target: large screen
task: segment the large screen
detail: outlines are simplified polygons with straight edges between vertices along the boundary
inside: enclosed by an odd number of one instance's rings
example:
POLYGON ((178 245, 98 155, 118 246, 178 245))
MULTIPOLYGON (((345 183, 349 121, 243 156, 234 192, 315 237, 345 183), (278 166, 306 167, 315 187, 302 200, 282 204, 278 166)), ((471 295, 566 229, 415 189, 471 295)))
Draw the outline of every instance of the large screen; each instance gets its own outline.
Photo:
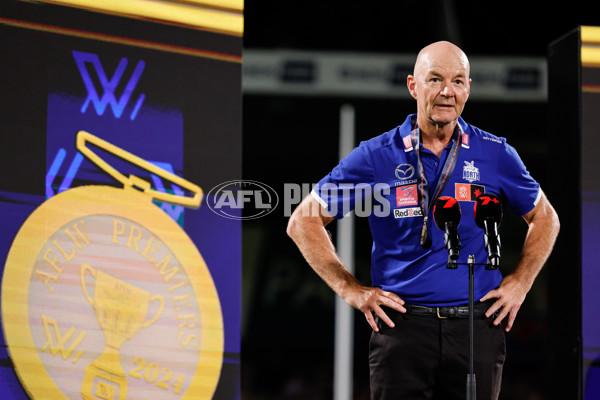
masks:
POLYGON ((0 111, 2 175, 0 189, 0 266, 2 277, 2 332, 0 346, 0 391, 3 399, 49 398, 56 399, 239 399, 241 250, 241 226, 239 220, 219 216, 204 205, 211 187, 241 177, 241 36, 59 6, 3 1, 0 17, 0 111))
POLYGON ((581 138, 581 162, 582 174, 581 179, 582 199, 581 212, 582 262, 582 327, 584 399, 595 399, 600 397, 600 322, 597 317, 600 313, 600 302, 598 298, 598 288, 600 284, 600 273, 597 262, 600 258, 600 250, 598 243, 600 224, 600 171, 598 167, 598 153, 600 149, 600 139, 599 135, 600 117, 598 111, 600 107, 600 54, 596 46, 600 43, 600 27, 582 27, 581 33, 582 37, 581 104, 582 131, 581 138))

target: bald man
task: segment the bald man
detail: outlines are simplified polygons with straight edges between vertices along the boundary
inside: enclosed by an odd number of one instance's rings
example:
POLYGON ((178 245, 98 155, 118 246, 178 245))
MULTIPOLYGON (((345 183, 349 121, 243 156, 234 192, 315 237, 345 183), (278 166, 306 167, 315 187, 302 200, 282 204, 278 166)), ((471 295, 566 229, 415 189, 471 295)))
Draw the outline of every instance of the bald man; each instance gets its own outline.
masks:
POLYGON ((515 150, 506 141, 465 122, 461 116, 470 92, 470 64, 462 49, 448 42, 436 42, 419 51, 412 75, 407 77, 407 87, 417 106, 417 112, 408 116, 402 125, 362 143, 321 180, 291 215, 287 230, 310 266, 346 302, 362 312, 373 331, 370 342, 371 399, 464 399, 469 350, 468 335, 469 300, 467 268, 448 269, 448 251, 445 246, 444 233, 433 225, 432 207, 437 197, 454 197, 460 203, 462 218, 458 229, 461 245, 459 262, 466 262, 467 255, 474 255, 477 263, 488 262, 483 232, 475 223, 473 205, 479 196, 494 193, 513 214, 522 216, 529 227, 519 261, 511 274, 503 277, 498 270, 477 270, 475 277, 475 369, 478 399, 498 399, 505 354, 505 335, 512 327, 519 309, 539 272, 551 253, 559 228, 558 217, 538 184, 529 173, 515 150), (351 274, 337 255, 326 229, 327 224, 366 204, 370 207, 369 223, 373 239, 371 270, 372 285, 364 285, 351 274))

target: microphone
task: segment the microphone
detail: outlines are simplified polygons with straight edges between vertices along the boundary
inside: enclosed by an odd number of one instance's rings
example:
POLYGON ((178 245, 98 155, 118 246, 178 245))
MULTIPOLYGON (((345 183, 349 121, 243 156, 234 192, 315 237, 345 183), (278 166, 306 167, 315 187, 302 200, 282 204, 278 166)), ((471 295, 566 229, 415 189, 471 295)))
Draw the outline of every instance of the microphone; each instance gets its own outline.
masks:
POLYGON ((460 223, 461 215, 460 205, 456 199, 452 197, 445 196, 437 199, 434 204, 433 213, 434 221, 437 227, 445 233, 444 238, 445 246, 448 251, 448 263, 447 268, 453 269, 457 268, 456 261, 458 260, 461 247, 460 240, 457 229, 460 223))
POLYGON ((475 221, 478 227, 484 230, 484 238, 486 249, 488 253, 488 265, 485 269, 498 269, 500 261, 500 253, 501 245, 498 231, 503 215, 502 204, 498 197, 492 194, 481 194, 476 200, 474 208, 475 221))

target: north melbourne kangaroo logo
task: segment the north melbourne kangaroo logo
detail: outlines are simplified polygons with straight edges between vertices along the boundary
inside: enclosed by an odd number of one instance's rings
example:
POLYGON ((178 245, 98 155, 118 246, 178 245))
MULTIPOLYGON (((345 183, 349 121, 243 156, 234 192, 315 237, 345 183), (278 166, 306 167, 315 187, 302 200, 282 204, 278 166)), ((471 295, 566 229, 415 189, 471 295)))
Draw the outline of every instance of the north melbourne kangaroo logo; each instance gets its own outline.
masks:
MULTIPOLYGON (((116 119, 120 118, 129 102, 131 97, 144 70, 145 66, 145 62, 141 59, 137 64, 133 72, 119 98, 117 98, 115 93, 127 68, 128 62, 127 58, 122 58, 112 76, 108 77, 97 54, 72 51, 74 58, 87 91, 88 95, 81 108, 82 113, 86 112, 90 103, 92 103, 98 116, 102 116, 109 104, 116 119), (98 92, 86 65, 86 63, 92 65, 95 71, 101 86, 103 93, 101 98, 98 92)), ((133 121, 145 99, 145 94, 140 94, 129 117, 133 121)))

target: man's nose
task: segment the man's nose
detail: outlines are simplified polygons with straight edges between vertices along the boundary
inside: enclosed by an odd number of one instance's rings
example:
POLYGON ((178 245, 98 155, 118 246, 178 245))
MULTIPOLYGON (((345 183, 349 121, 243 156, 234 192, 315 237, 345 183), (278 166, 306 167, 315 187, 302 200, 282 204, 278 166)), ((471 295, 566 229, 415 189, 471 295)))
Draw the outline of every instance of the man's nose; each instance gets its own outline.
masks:
POLYGON ((450 97, 454 95, 454 91, 451 85, 452 84, 444 84, 440 93, 442 95, 448 97, 450 97))

